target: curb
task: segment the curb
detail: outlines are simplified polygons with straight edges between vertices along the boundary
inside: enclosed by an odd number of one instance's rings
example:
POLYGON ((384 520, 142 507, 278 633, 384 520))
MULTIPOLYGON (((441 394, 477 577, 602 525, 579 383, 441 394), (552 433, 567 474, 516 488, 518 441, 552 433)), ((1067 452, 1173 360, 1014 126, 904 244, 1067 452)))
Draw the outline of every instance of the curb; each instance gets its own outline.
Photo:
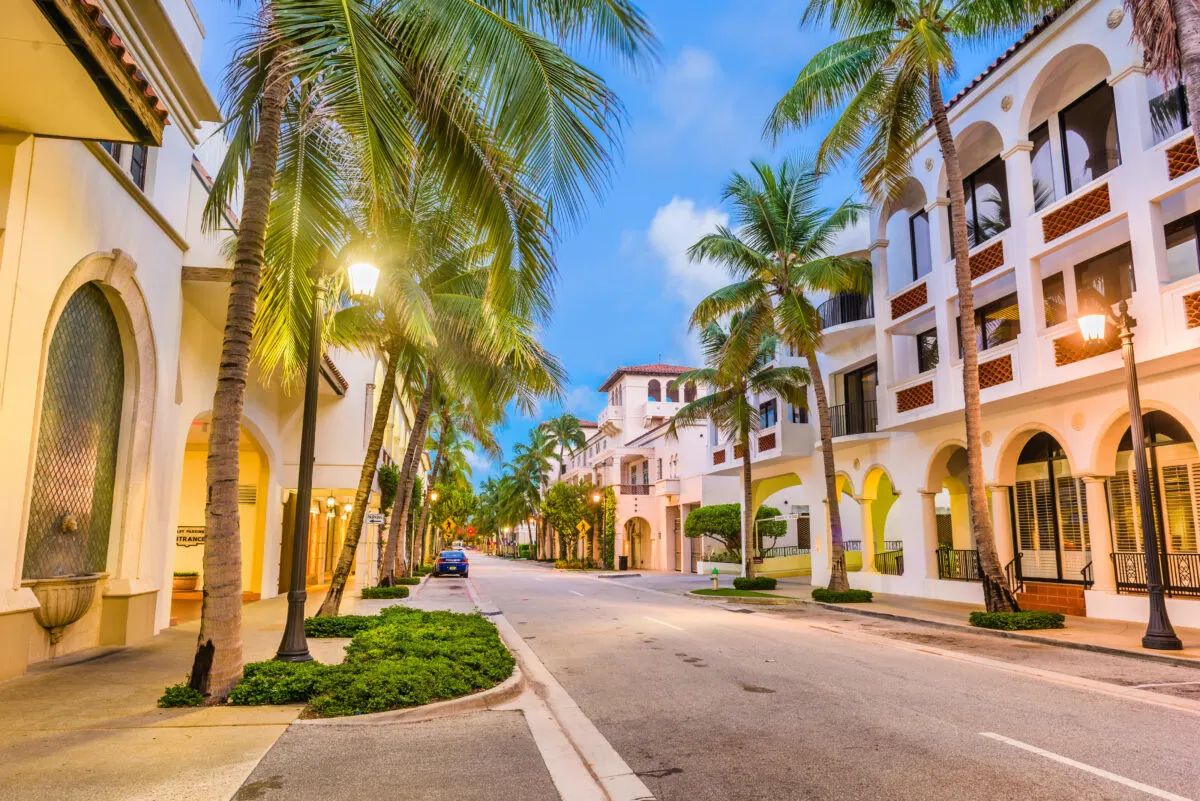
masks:
POLYGON ((689 592, 687 597, 692 597, 707 601, 721 601, 733 604, 764 605, 795 605, 803 603, 799 600, 788 597, 770 598, 765 598, 749 596, 712 596, 698 595, 693 592, 689 592))
POLYGON ((596 578, 603 579, 615 579, 634 578, 641 577, 641 573, 619 572, 611 572, 607 573, 600 573, 596 575, 596 578))
POLYGON ((494 687, 468 695, 415 707, 345 717, 300 719, 294 723, 309 725, 344 726, 373 725, 420 722, 493 708, 504 704, 520 695, 526 689, 526 677, 519 664, 515 664, 512 676, 494 687))
POLYGON ((796 599, 798 604, 818 606, 839 612, 919 624, 929 627, 964 633, 977 634, 1023 641, 1038 644, 1131 658, 1200 670, 1200 660, 1176 657, 1069 640, 1060 640, 1022 633, 982 628, 872 610, 805 599, 796 599))

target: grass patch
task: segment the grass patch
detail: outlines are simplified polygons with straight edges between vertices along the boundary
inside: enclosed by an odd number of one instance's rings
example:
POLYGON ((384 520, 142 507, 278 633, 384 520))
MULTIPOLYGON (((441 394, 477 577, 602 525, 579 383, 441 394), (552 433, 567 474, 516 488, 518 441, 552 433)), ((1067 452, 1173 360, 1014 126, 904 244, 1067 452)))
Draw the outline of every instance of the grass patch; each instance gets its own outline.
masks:
POLYGON ((410 592, 407 586, 399 585, 391 586, 363 587, 361 598, 366 599, 400 599, 407 598, 410 592))
POLYGON ((353 617, 355 622, 338 625, 361 627, 354 635, 342 664, 263 662, 246 664, 244 677, 229 698, 236 706, 308 702, 310 713, 320 717, 333 717, 399 709, 456 697, 495 686, 511 676, 515 662, 503 644, 494 626, 482 616, 445 612, 431 612, 399 607, 386 609, 372 619, 353 616, 310 620, 342 621, 353 617))
POLYGON ((873 601, 873 595, 869 590, 853 589, 842 591, 832 591, 826 588, 817 587, 812 590, 812 597, 815 601, 829 603, 868 603, 873 601))
POLYGON ((204 694, 185 683, 180 683, 166 688, 165 693, 157 700, 157 706, 161 708, 197 707, 203 704, 204 694))
POLYGON ((738 577, 733 580, 733 585, 735 589, 746 590, 772 590, 776 588, 777 582, 776 578, 766 577, 738 577))
POLYGON ((1064 628, 1065 617, 1060 613, 1032 610, 1017 612, 972 612, 969 617, 970 625, 982 628, 1010 631, 1050 629, 1059 629, 1064 628))
POLYGON ((771 598, 783 598, 780 595, 750 590, 744 590, 732 588, 720 588, 716 589, 700 589, 691 591, 691 594, 709 597, 748 597, 771 598))

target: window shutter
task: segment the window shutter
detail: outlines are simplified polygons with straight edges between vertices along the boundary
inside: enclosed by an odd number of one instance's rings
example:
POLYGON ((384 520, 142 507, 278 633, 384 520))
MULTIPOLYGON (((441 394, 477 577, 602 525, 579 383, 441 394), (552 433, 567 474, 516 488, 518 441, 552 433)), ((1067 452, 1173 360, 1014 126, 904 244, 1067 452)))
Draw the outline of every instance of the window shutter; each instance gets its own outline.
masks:
POLYGON ((257 496, 257 489, 256 485, 250 484, 238 484, 238 504, 251 505, 256 504, 257 496))

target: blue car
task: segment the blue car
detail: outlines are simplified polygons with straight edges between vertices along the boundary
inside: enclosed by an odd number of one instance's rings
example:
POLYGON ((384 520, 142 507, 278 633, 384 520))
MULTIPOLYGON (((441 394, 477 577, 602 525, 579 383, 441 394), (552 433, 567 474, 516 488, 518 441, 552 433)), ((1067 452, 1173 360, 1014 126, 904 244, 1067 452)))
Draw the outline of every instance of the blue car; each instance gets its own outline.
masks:
POLYGON ((460 575, 464 578, 468 577, 469 563, 465 552, 457 550, 448 550, 440 553, 434 566, 433 573, 434 577, 445 575, 460 575))

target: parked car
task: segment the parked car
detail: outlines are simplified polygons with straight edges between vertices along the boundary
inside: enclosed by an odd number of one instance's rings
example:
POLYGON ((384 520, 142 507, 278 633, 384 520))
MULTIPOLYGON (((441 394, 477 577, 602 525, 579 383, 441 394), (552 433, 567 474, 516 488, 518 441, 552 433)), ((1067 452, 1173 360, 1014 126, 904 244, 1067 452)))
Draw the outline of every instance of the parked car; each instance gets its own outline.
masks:
POLYGON ((445 575, 460 575, 464 578, 468 577, 469 561, 465 552, 458 550, 448 550, 440 552, 433 569, 434 577, 445 575))

